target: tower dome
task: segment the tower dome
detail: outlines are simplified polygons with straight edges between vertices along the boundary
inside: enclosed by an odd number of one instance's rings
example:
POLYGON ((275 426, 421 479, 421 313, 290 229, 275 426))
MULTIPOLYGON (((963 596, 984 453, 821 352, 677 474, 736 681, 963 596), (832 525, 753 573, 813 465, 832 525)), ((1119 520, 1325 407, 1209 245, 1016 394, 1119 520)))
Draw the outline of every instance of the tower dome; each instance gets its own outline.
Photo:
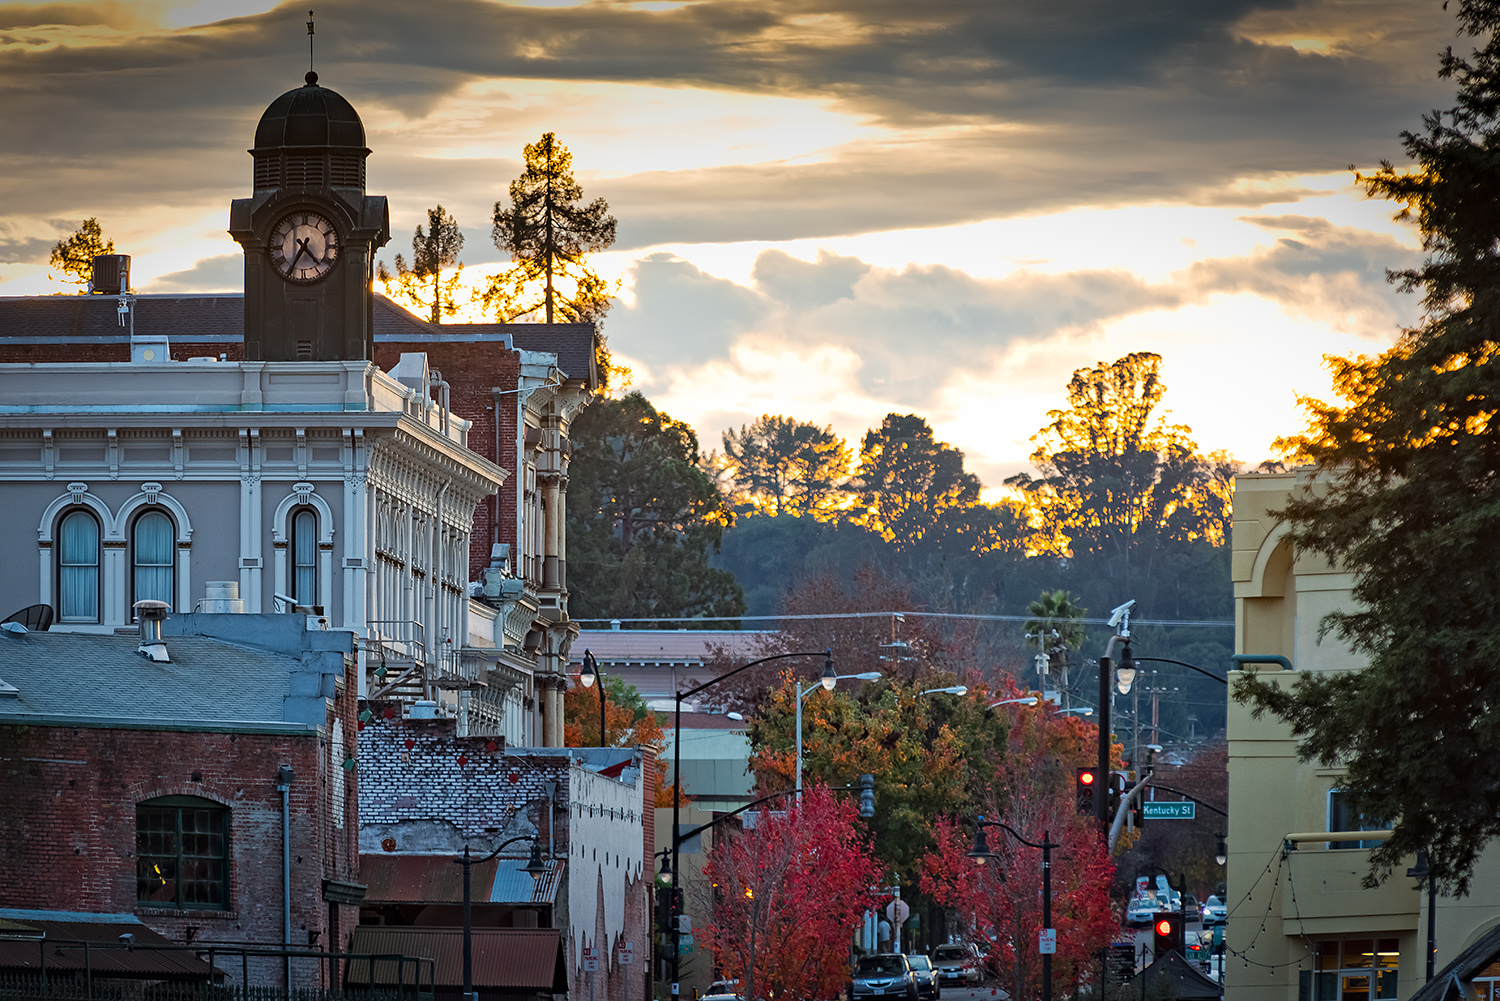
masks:
POLYGON ((305 86, 284 93, 269 105, 258 123, 252 152, 255 162, 254 188, 257 192, 291 188, 345 187, 363 190, 365 182, 364 162, 368 152, 363 125, 353 106, 337 92, 319 86, 317 73, 308 71, 305 86))

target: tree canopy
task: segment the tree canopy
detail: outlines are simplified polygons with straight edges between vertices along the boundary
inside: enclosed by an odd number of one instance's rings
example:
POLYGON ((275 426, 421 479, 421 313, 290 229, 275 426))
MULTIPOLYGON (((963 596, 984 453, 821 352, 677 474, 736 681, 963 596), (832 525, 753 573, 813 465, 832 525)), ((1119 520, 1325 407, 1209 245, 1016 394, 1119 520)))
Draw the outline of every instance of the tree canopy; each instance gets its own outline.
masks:
POLYGON ((897 550, 907 550, 952 528, 949 517, 978 504, 981 485, 978 477, 964 469, 964 453, 936 439, 928 421, 914 414, 890 414, 885 417, 880 427, 867 432, 861 445, 857 493, 863 522, 896 546, 897 550))
POLYGON ((421 224, 416 227, 412 242, 413 255, 410 267, 400 253, 396 254, 394 275, 381 263, 377 269, 377 277, 386 287, 388 293, 394 293, 428 312, 430 323, 441 324, 443 317, 455 314, 459 305, 454 297, 461 279, 462 266, 457 259, 465 241, 456 220, 440 205, 428 210, 428 230, 425 234, 421 224), (444 269, 455 269, 447 279, 443 278, 444 269))
POLYGON ((493 237, 496 247, 509 254, 514 266, 494 277, 480 298, 486 308, 497 310, 505 322, 540 312, 547 322, 598 322, 610 308, 610 286, 587 264, 587 255, 607 248, 615 241, 616 221, 602 197, 582 205, 583 190, 573 175, 572 153, 549 131, 523 149, 525 169, 509 186, 510 206, 496 201, 493 218, 493 237))
POLYGON ((1322 625, 1369 658, 1363 671, 1303 674, 1286 690, 1264 679, 1244 680, 1234 694, 1290 723, 1302 758, 1345 767, 1340 785, 1351 808, 1365 817, 1390 819, 1395 834, 1372 851, 1370 881, 1384 880, 1418 849, 1426 848, 1433 879, 1460 894, 1467 892, 1477 856, 1500 830, 1500 629, 1500 423, 1500 214, 1495 205, 1500 183, 1500 1, 1459 0, 1461 30, 1484 43, 1467 58, 1447 50, 1439 74, 1458 83, 1457 106, 1425 117, 1422 131, 1401 137, 1414 167, 1403 171, 1388 163, 1359 183, 1402 206, 1398 218, 1416 222, 1428 255, 1419 267, 1390 275, 1406 291, 1422 291, 1424 319, 1381 355, 1330 359, 1339 404, 1307 399, 1309 430, 1281 442, 1296 460, 1313 465, 1308 488, 1285 508, 1293 546, 1323 554, 1356 577, 1353 608, 1328 614, 1322 625))
POLYGON ((852 456, 848 445, 829 428, 769 413, 736 432, 732 428, 723 432, 722 439, 736 490, 756 511, 774 516, 783 514, 828 518, 836 510, 850 466, 852 456))
POLYGON ((640 393, 631 393, 621 399, 601 399, 586 408, 572 424, 573 451, 568 494, 568 581, 574 618, 732 616, 744 613, 743 594, 731 573, 709 567, 708 558, 733 518, 713 480, 703 468, 697 437, 689 426, 657 411, 640 393))
POLYGON ((93 260, 96 256, 114 254, 114 241, 104 238, 101 227, 96 218, 91 218, 85 220, 73 234, 53 246, 50 257, 50 266, 57 271, 59 280, 84 287, 80 291, 86 291, 93 278, 93 260))

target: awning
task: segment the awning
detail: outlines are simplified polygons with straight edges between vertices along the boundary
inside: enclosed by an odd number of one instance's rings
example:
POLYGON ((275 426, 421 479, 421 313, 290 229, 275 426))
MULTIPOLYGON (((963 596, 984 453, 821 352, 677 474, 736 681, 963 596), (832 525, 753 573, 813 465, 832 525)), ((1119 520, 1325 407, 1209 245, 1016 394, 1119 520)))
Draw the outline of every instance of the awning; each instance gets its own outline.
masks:
MULTIPOLYGON (((561 947, 561 929, 497 928, 473 928, 472 933, 472 981, 475 988, 520 991, 565 991, 567 987, 561 947)), ((462 987, 463 928, 442 927, 363 925, 356 927, 351 952, 360 956, 400 956, 435 961, 435 966, 406 964, 401 974, 407 984, 426 986, 431 975, 437 988, 462 987)), ((351 985, 393 986, 398 983, 398 962, 389 959, 363 960, 354 957, 347 962, 346 982, 351 985)))
POLYGON ((44 968, 50 974, 88 970, 95 977, 178 980, 207 980, 211 971, 209 964, 197 958, 196 949, 169 940, 137 921, 133 915, 101 915, 93 920, 61 920, 54 918, 30 918, 22 912, 7 909, 0 919, 0 971, 38 973, 44 968), (130 949, 122 946, 121 935, 134 936, 130 949))
MULTIPOLYGON (((361 856, 361 875, 368 887, 364 903, 462 903, 462 866, 451 856, 367 854, 361 856)), ((503 858, 470 865, 470 898, 474 903, 504 903, 519 906, 550 906, 555 903, 565 861, 549 860, 549 873, 537 881, 524 871, 527 860, 503 858)))

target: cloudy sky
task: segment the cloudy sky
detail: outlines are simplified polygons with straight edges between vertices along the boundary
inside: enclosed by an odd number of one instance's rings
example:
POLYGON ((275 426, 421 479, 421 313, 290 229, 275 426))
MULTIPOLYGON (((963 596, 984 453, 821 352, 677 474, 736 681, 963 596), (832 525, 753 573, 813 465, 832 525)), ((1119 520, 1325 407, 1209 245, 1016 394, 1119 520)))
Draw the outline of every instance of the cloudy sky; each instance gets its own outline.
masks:
POLYGON ((499 267, 489 219, 519 168, 521 147, 549 129, 571 148, 586 197, 604 196, 619 221, 617 244, 596 262, 622 289, 604 331, 640 390, 715 446, 721 431, 771 411, 830 425, 853 440, 891 411, 922 413, 992 489, 1020 469, 1074 369, 1142 350, 1161 353, 1169 407, 1205 450, 1226 449, 1250 464, 1271 456, 1271 438, 1301 428, 1295 394, 1327 395, 1324 354, 1379 351, 1417 317, 1417 303, 1385 283, 1385 271, 1420 259, 1416 234, 1354 188, 1351 170, 1403 158, 1398 135, 1453 98, 1434 70, 1444 45, 1468 46, 1439 0, 597 0, 317 0, 292 6, 240 0, 105 0, 0 5, 0 295, 49 293, 48 248, 92 215, 132 262, 140 292, 240 290, 240 252, 225 232, 229 199, 250 194, 253 126, 275 96, 300 84, 308 65, 307 6, 316 9, 316 64, 323 82, 354 102, 369 133, 369 191, 389 196, 395 237, 382 256, 389 261, 438 202, 464 226, 469 275, 499 267))

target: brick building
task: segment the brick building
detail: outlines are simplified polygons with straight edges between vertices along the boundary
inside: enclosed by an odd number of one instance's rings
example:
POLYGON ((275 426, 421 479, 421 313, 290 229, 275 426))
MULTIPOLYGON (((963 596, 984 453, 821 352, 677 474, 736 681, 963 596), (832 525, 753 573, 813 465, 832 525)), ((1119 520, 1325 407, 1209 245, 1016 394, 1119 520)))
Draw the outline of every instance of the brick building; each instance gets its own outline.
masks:
MULTIPOLYGON (((0 909, 10 932, 66 920, 74 934, 52 931, 51 938, 81 937, 103 928, 110 944, 134 923, 171 941, 347 949, 358 920, 358 786, 354 635, 308 627, 306 617, 286 615, 180 615, 167 618, 158 650, 143 657, 143 636, 7 629, 0 632, 0 909)), ((250 960, 254 983, 281 983, 287 970, 278 959, 250 960)), ((298 959, 291 971, 294 983, 316 982, 318 963, 298 959)), ((238 981, 241 967, 221 956, 220 968, 238 981)))
POLYGON ((207 597, 209 584, 234 583, 248 612, 311 607, 362 637, 360 690, 372 698, 432 702, 467 733, 497 735, 517 745, 559 746, 567 657, 576 629, 567 612, 565 513, 570 420, 598 390, 595 332, 590 324, 433 326, 372 293, 372 255, 389 237, 384 199, 364 191, 365 132, 349 102, 311 79, 267 107, 253 141, 252 195, 231 204, 230 232, 245 250, 245 292, 236 294, 137 296, 128 291, 128 258, 102 258, 96 295, 0 298, 0 483, 16 506, 0 534, 4 552, 37 554, 0 582, 0 615, 35 603, 53 607, 59 629, 104 631, 130 623, 132 603, 143 594, 187 611, 207 597))
MULTIPOLYGON (((413 955, 442 952, 429 941, 434 928, 455 933, 461 919, 462 891, 456 861, 467 847, 476 860, 513 841, 493 864, 471 867, 472 927, 483 930, 497 948, 524 931, 530 948, 540 948, 534 929, 552 929, 571 993, 589 989, 589 975, 583 968, 583 948, 599 948, 602 964, 591 985, 597 1001, 651 997, 649 930, 655 832, 655 755, 649 748, 514 748, 489 738, 458 735, 454 720, 403 717, 375 703, 374 719, 358 734, 362 772, 360 850, 369 892, 363 911, 361 934, 374 941, 372 927, 381 929, 380 942, 413 955), (547 872, 535 881, 523 871, 534 843, 547 872), (621 963, 622 945, 628 946, 633 962, 621 963)), ((439 959, 439 988, 452 987, 459 972, 439 959)), ((514 991, 519 984, 474 982, 486 995, 514 991)))

